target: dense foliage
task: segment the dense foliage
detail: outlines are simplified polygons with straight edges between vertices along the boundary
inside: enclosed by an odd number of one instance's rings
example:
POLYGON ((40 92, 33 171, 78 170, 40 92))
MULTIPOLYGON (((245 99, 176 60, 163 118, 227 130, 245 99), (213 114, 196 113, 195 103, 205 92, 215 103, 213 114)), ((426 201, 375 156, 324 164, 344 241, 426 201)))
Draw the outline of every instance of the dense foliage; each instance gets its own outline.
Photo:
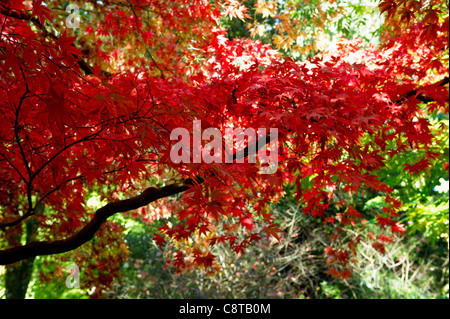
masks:
MULTIPOLYGON (((0 113, 0 262, 4 267, 6 297, 24 298, 29 282, 49 283, 55 277, 62 278, 54 296, 64 294, 65 265, 73 262, 82 269, 82 289, 94 298, 106 295, 186 297, 202 290, 198 270, 223 276, 201 281, 207 287, 227 286, 232 292, 217 291, 208 296, 259 297, 251 287, 261 279, 267 287, 264 296, 310 297, 327 296, 350 295, 366 298, 373 287, 358 292, 341 284, 376 272, 369 268, 383 256, 393 272, 380 274, 391 281, 406 248, 400 243, 407 230, 422 234, 432 244, 448 246, 448 200, 439 188, 448 178, 448 3, 441 1, 385 0, 378 5, 386 20, 363 38, 337 39, 334 48, 317 45, 319 37, 351 36, 357 31, 344 26, 353 15, 360 24, 369 19, 364 6, 333 1, 311 1, 299 9, 299 1, 158 1, 93 1, 73 1, 80 18, 78 27, 67 23, 73 17, 64 1, 9 1, 0 3, 0 113), (195 144, 196 125, 200 120, 202 129, 214 128, 222 135, 229 128, 278 130, 276 135, 264 133, 246 140, 229 154, 222 147, 214 148, 215 157, 208 157, 213 143, 210 136, 195 144), (248 267, 231 273, 225 262, 246 255, 253 268, 254 284, 232 283, 234 274, 252 271, 248 267), (177 141, 170 132, 180 128, 186 129, 190 161, 174 162, 171 151, 177 141), (160 280, 170 282, 181 271, 195 284, 194 289, 171 294, 160 280), (124 271, 138 274, 143 283, 126 284, 134 290, 127 291, 116 281, 124 271), (262 143, 257 162, 251 160, 252 144, 262 143), (273 255, 285 260, 280 264, 262 258, 273 255), (305 239, 296 238, 295 227, 304 229, 305 239), (276 162, 264 160, 266 154, 276 154, 276 162), (331 276, 340 280, 327 283, 321 279, 331 276), (310 259, 303 260, 305 249, 311 249, 310 259), (33 267, 40 269, 39 275, 32 274, 33 267), (198 162, 194 153, 203 151, 198 162), (375 44, 368 44, 374 37, 380 40, 375 44), (269 247, 267 241, 280 243, 269 247)), ((443 295, 440 287, 432 287, 434 297, 443 295)), ((445 284, 446 274, 432 274, 445 284)), ((395 293, 383 291, 382 297, 395 297, 395 293)), ((401 273, 411 281, 410 269, 401 273)), ((38 289, 33 293, 50 297, 38 289)), ((434 261, 445 255, 445 248, 434 261)))

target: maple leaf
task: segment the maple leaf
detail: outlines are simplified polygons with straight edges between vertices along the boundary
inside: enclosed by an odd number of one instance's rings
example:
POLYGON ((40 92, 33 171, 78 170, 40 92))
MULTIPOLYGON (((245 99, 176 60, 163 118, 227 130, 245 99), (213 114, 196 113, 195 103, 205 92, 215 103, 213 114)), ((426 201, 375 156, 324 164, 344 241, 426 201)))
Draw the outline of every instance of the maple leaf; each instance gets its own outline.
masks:
POLYGON ((245 217, 241 219, 240 224, 244 226, 247 230, 252 230, 254 226, 253 220, 252 219, 248 217, 245 217))
POLYGON ((354 218, 359 219, 361 217, 361 213, 356 210, 356 209, 351 206, 349 206, 346 212, 346 215, 350 216, 354 218))
POLYGON ((404 170, 409 172, 411 176, 414 174, 415 174, 419 175, 421 171, 425 171, 428 167, 430 164, 429 160, 425 159, 421 159, 421 160, 414 164, 404 164, 405 167, 404 170))
POLYGON ((224 242, 228 239, 227 236, 221 236, 217 237, 214 237, 210 238, 210 242, 209 245, 212 246, 216 245, 218 243, 226 243, 224 242))
POLYGON ((380 216, 376 216, 377 224, 383 227, 387 226, 391 226, 395 224, 395 220, 394 222, 391 218, 380 216))
POLYGON ((246 250, 245 249, 243 245, 236 244, 233 248, 233 249, 236 254, 242 253, 246 250))
POLYGON ((256 13, 261 13, 263 18, 271 16, 274 16, 276 12, 277 6, 276 2, 272 1, 264 1, 258 0, 256 4, 255 3, 256 13))
POLYGON ((390 237, 383 234, 380 234, 378 238, 381 242, 393 242, 393 239, 390 237))
POLYGON ((158 234, 154 234, 153 240, 155 241, 157 245, 161 248, 164 243, 165 243, 165 239, 160 235, 158 234))
POLYGON ((392 233, 398 233, 403 235, 406 230, 406 229, 403 224, 396 222, 398 223, 396 223, 392 225, 391 224, 391 229, 392 233))
POLYGON ((374 242, 373 244, 372 242, 372 247, 379 252, 384 255, 386 251, 386 247, 385 244, 384 244, 380 242, 374 242))
POLYGON ((395 1, 389 0, 384 0, 379 3, 380 13, 388 12, 388 18, 394 15, 397 9, 397 5, 395 1))
POLYGON ((32 13, 31 17, 36 16, 38 19, 41 26, 44 26, 46 20, 53 24, 53 20, 51 14, 51 10, 42 4, 42 0, 33 0, 33 6, 32 13))
POLYGON ((183 252, 179 251, 177 252, 176 253, 174 259, 175 259, 174 266, 179 269, 182 269, 186 264, 184 259, 184 255, 183 252))
POLYGON ((274 225, 270 225, 265 227, 260 231, 262 231, 266 232, 267 237, 270 238, 272 235, 279 243, 280 239, 279 234, 281 233, 285 233, 285 232, 274 225))
POLYGON ((248 13, 248 9, 242 4, 237 0, 225 0, 225 4, 224 7, 225 9, 222 14, 226 16, 229 16, 231 19, 236 18, 245 21, 246 18, 250 19, 251 17, 248 13))
POLYGON ((73 44, 76 39, 76 37, 71 37, 67 36, 67 32, 65 29, 64 31, 60 36, 57 41, 59 45, 61 50, 65 55, 67 58, 67 56, 76 55, 81 56, 84 54, 77 48, 73 44))

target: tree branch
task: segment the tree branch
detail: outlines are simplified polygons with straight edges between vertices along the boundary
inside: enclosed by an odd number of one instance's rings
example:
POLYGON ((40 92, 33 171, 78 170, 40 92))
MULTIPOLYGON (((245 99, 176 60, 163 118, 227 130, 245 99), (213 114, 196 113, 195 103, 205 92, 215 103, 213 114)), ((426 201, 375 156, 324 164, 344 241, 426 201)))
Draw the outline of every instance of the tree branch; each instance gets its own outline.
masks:
MULTIPOLYGON (((195 179, 188 179, 183 182, 177 183, 159 188, 150 187, 145 190, 139 195, 131 198, 110 203, 96 211, 91 221, 78 232, 72 236, 66 239, 49 242, 33 242, 20 247, 16 247, 0 251, 0 265, 5 265, 36 256, 57 254, 73 250, 92 239, 95 234, 109 217, 117 213, 126 212, 147 205, 152 202, 162 198, 184 192, 194 185, 203 183, 204 177, 198 177, 195 179)), ((250 150, 257 150, 263 146, 247 146, 238 156, 237 152, 231 155, 232 159, 249 156, 250 150)), ((407 98, 417 94, 416 89, 405 94, 402 98, 407 98)), ((436 85, 442 86, 448 83, 448 77, 436 85)), ((265 140, 267 145, 273 137, 268 134, 265 140)), ((404 102, 399 100, 394 103, 399 103, 404 102)), ((213 172, 208 176, 214 176, 213 172)))
MULTIPOLYGON (((131 198, 110 203, 97 210, 90 222, 74 235, 66 239, 49 242, 34 242, 21 246, 7 249, 0 252, 0 265, 6 265, 36 256, 57 254, 73 250, 92 239, 95 234, 106 221, 111 216, 117 213, 122 213, 139 208, 159 199, 183 192, 195 185, 203 183, 205 179, 200 176, 193 179, 191 178, 184 181, 159 188, 150 187, 143 191, 141 194, 131 198)), ((247 146, 243 151, 244 157, 250 156, 249 151, 251 146, 247 146)), ((268 134, 265 140, 266 144, 270 142, 273 137, 268 134)), ((236 153, 231 156, 234 160, 236 157, 236 153)), ((214 176, 214 172, 211 172, 209 177, 214 176)))
MULTIPOLYGON (((26 20, 30 21, 43 32, 45 36, 48 36, 57 41, 58 37, 52 33, 46 30, 45 28, 36 17, 31 17, 31 15, 23 11, 4 8, 1 8, 0 14, 13 18, 21 20, 26 20)), ((90 75, 94 74, 93 68, 88 65, 82 58, 74 54, 72 54, 77 61, 79 68, 84 71, 85 75, 90 75)), ((111 73, 101 70, 102 74, 109 76, 111 73)), ((74 43, 71 45, 75 47, 74 43)))
POLYGON ((33 242, 20 247, 16 247, 0 251, 0 265, 5 265, 29 258, 41 255, 47 255, 63 253, 75 249, 93 238, 94 234, 98 231, 107 218, 115 214, 132 210, 146 205, 161 198, 177 194, 185 191, 195 184, 195 180, 189 179, 181 183, 177 183, 160 188, 149 187, 139 195, 131 198, 110 203, 99 209, 95 213, 91 221, 78 232, 74 235, 66 239, 49 242, 33 242))
MULTIPOLYGON (((397 100, 393 101, 393 104, 398 104, 402 103, 409 98, 413 96, 415 96, 417 100, 421 101, 423 103, 429 103, 434 101, 432 98, 423 94, 418 94, 417 96, 417 90, 411 90, 404 94, 397 100)), ((449 77, 445 77, 441 82, 435 83, 434 84, 434 85, 439 86, 443 86, 447 84, 449 84, 449 77)))

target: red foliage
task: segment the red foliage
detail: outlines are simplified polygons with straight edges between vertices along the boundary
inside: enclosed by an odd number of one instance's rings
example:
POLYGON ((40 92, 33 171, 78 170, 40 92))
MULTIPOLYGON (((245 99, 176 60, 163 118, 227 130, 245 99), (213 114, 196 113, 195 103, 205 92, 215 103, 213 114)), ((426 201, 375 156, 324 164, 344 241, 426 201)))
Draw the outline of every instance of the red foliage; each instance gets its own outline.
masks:
MULTIPOLYGON (((1 223, 8 223, 17 219, 17 208, 21 206, 22 216, 32 216, 38 203, 43 202, 53 213, 38 215, 42 240, 50 241, 74 236, 93 216, 85 207, 85 189, 96 184, 115 185, 110 198, 118 191, 134 194, 147 179, 165 179, 169 171, 179 179, 202 180, 183 194, 177 209, 178 225, 165 225, 154 238, 159 247, 169 240, 180 242, 200 234, 212 244, 228 242, 237 254, 262 235, 278 238, 280 232, 267 209, 268 204, 280 198, 285 183, 296 183, 298 200, 303 202, 305 214, 324 218, 331 203, 339 204, 334 194, 337 187, 351 195, 365 188, 387 193, 387 206, 376 219, 382 227, 390 226, 393 233, 403 233, 404 229, 396 220, 399 203, 388 195, 390 189, 379 181, 373 171, 383 166, 383 156, 415 150, 429 150, 432 135, 420 106, 419 93, 434 99, 433 108, 448 112, 448 86, 433 85, 428 73, 443 74, 449 71, 437 58, 448 45, 448 19, 441 23, 430 13, 425 22, 413 25, 381 49, 371 46, 361 50, 359 40, 342 40, 336 52, 327 52, 304 63, 282 58, 268 46, 248 40, 228 40, 217 22, 220 12, 216 5, 194 0, 190 6, 171 6, 165 1, 154 1, 153 5, 167 24, 168 32, 162 36, 141 21, 145 1, 133 1, 133 7, 109 4, 105 18, 84 29, 85 33, 77 42, 65 32, 54 37, 43 27, 45 19, 51 21, 57 14, 35 0, 30 16, 22 1, 10 1, 8 5, 0 4, 0 67, 1 71, 0 92, 0 175, 1 223), (223 132, 229 127, 278 129, 278 170, 272 175, 258 174, 258 163, 175 163, 170 160, 170 131, 180 127, 192 132, 193 120, 201 120, 204 128, 215 127, 223 132), (196 60, 183 44, 184 38, 173 35, 172 29, 190 34, 201 53, 196 60), (136 51, 128 56, 106 41, 102 35, 112 35, 123 47, 135 45, 136 51), (238 226, 248 230, 248 236, 240 243, 233 234, 238 226), (161 42, 161 50, 154 58, 146 45, 161 42), (75 47, 88 39, 93 46, 83 51, 75 47), (300 180, 309 176, 313 182, 304 190, 300 180), (226 235, 215 236, 221 222, 226 235), (372 140, 362 145, 361 138, 371 136, 372 140), (409 146, 402 143, 400 136, 406 136, 409 146), (89 70, 86 60, 96 65, 89 70), (199 31, 195 24, 208 27, 199 31)), ((201 250, 197 247, 174 255, 173 264, 182 269, 189 265, 211 267, 215 261, 206 244, 201 250)), ((362 216, 356 209, 339 201, 345 212, 325 220, 354 225, 362 216)), ((331 263, 348 264, 356 240, 349 249, 327 250, 331 263)), ((226 13, 233 17, 245 16, 246 11, 227 0, 226 13)), ((427 159, 404 167, 412 174, 426 168, 427 159)), ((381 7, 391 16, 395 9, 395 2, 384 2, 381 7)), ((345 278, 350 274, 332 269, 332 274, 345 278)), ((376 242, 373 246, 382 252, 384 243, 376 242)))

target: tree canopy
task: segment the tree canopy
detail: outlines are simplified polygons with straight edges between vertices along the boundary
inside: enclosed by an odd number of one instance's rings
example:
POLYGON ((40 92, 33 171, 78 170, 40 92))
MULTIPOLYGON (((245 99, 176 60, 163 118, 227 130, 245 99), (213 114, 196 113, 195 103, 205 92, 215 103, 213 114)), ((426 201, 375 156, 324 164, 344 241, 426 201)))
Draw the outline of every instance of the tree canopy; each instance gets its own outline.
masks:
MULTIPOLYGON (((177 243, 177 250, 169 259, 180 270, 195 267, 215 268, 215 259, 210 247, 222 242, 238 254, 263 237, 279 238, 282 232, 269 210, 269 205, 281 199, 286 185, 294 185, 296 198, 303 205, 302 213, 336 225, 361 225, 374 216, 383 231, 372 243, 381 252, 393 236, 403 235, 405 228, 398 218, 402 203, 392 192, 393 188, 380 180, 380 171, 390 160, 413 152, 423 154, 418 161, 401 163, 411 175, 424 171, 443 153, 433 142, 434 130, 429 119, 430 113, 448 115, 448 13, 445 1, 386 0, 378 6, 385 19, 379 45, 367 43, 368 39, 338 39, 335 47, 324 50, 316 45, 316 34, 332 34, 318 20, 338 17, 344 10, 331 0, 307 1, 304 10, 294 10, 302 1, 237 1, 92 0, 71 2, 76 5, 70 12, 65 1, 8 1, 0 3, 0 106, 1 110, 0 125, 0 264, 7 265, 41 255, 57 254, 75 249, 98 235, 113 244, 117 225, 107 219, 118 213, 133 212, 138 216, 148 216, 149 204, 178 194, 168 210, 180 223, 166 223, 152 237, 160 247, 168 242, 177 243), (246 138, 230 153, 225 149, 216 150, 213 160, 207 161, 212 142, 208 135, 195 144, 196 123, 201 123, 201 131, 214 127, 223 137, 227 129, 265 129, 264 134, 246 138), (363 215, 352 202, 353 195, 371 191, 377 193, 385 203, 370 216, 363 215), (179 127, 188 132, 188 156, 202 149, 200 160, 174 161, 172 151, 178 140, 172 132, 179 127), (104 205, 93 210, 87 204, 87 190, 103 186, 104 205), (277 154, 275 163, 263 159, 270 152, 277 154), (244 239, 235 235, 239 229, 247 230, 244 239), (306 45, 305 34, 311 35, 312 42, 306 45), (308 21, 312 28, 299 28, 308 21), (302 59, 306 52, 313 52, 308 59, 302 59), (257 150, 258 160, 250 160, 257 150)), ((343 245, 326 248, 332 274, 343 279, 351 275, 347 267, 360 240, 357 234, 343 245)), ((155 208, 153 218, 159 218, 161 210, 155 208)))

